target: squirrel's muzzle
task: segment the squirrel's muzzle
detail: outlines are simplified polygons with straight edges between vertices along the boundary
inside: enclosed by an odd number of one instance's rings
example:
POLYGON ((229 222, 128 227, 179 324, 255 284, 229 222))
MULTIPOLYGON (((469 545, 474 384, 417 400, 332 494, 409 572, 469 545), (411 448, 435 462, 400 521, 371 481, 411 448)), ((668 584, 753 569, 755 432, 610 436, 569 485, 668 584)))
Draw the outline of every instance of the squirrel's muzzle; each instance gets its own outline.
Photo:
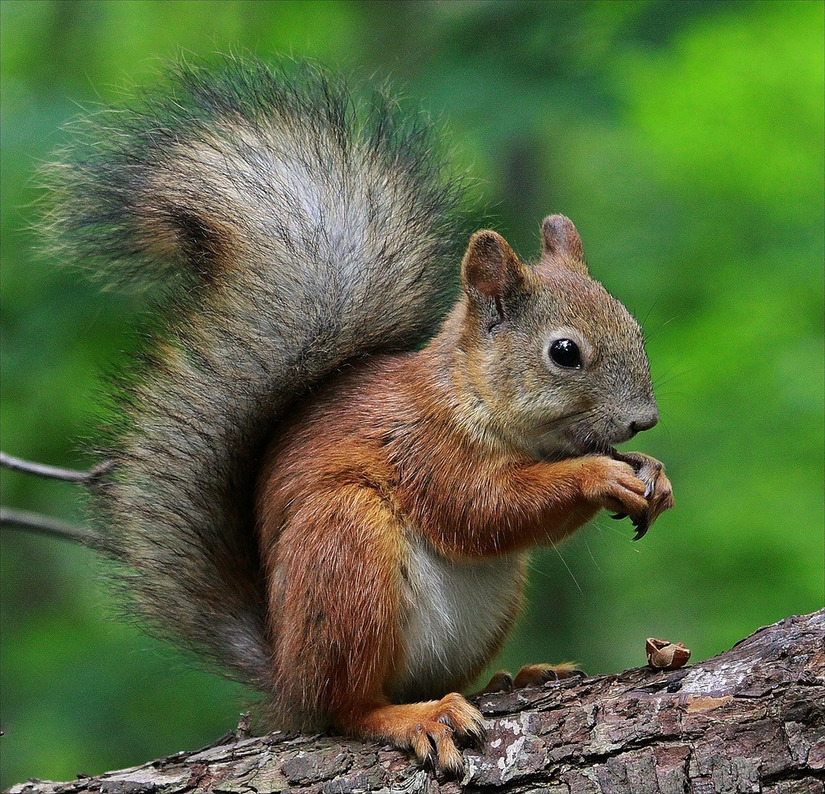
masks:
POLYGON ((628 438, 631 438, 640 432, 653 428, 659 422, 658 407, 654 404, 650 408, 638 412, 636 416, 629 422, 629 434, 628 438))

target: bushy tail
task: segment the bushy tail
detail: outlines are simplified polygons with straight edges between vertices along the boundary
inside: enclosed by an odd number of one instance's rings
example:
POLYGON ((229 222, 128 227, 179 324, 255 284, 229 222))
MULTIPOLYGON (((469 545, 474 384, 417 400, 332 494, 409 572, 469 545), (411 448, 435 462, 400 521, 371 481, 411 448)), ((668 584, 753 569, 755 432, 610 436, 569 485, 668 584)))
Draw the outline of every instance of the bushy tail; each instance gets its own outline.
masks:
POLYGON ((66 252, 115 280, 156 287, 163 327, 122 379, 107 453, 115 463, 112 475, 95 496, 102 527, 125 564, 129 594, 155 627, 229 667, 244 681, 266 687, 269 654, 264 627, 264 587, 252 529, 252 494, 259 453, 289 403, 348 359, 375 351, 409 347, 434 330, 456 267, 465 227, 457 214, 454 188, 433 156, 427 125, 416 117, 403 119, 391 102, 379 96, 360 104, 326 74, 305 64, 289 71, 231 59, 215 71, 180 66, 166 89, 145 95, 136 110, 98 113, 83 124, 85 131, 57 171, 53 227, 66 252))

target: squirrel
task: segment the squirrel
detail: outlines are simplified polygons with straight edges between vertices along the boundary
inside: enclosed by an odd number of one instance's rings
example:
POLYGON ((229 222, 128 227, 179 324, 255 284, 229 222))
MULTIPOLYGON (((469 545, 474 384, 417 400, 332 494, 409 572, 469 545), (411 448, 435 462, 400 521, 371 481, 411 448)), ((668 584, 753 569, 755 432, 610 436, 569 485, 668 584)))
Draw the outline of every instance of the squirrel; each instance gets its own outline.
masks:
MULTIPOLYGON (((432 125, 379 93, 356 101, 344 82, 309 64, 285 68, 229 58, 220 68, 178 65, 166 87, 146 92, 134 108, 94 114, 54 170, 51 228, 60 257, 71 256, 113 281, 147 288, 154 307, 152 330, 111 391, 106 438, 98 450, 112 465, 92 495, 98 531, 115 558, 122 588, 151 626, 264 693, 268 723, 286 730, 336 730, 393 744, 446 771, 462 769, 460 742, 482 736, 482 715, 459 691, 468 686, 500 648, 519 613, 529 550, 557 543, 604 509, 632 518, 639 537, 673 501, 670 484, 658 460, 613 448, 659 420, 641 330, 628 311, 589 275, 579 234, 569 218, 552 214, 543 221, 541 259, 525 265, 498 232, 484 229, 466 238, 460 185, 434 152, 432 125), (460 272, 459 298, 445 316, 445 302, 460 272)), ((494 676, 487 690, 533 684, 571 673, 571 666, 537 664, 494 676)))

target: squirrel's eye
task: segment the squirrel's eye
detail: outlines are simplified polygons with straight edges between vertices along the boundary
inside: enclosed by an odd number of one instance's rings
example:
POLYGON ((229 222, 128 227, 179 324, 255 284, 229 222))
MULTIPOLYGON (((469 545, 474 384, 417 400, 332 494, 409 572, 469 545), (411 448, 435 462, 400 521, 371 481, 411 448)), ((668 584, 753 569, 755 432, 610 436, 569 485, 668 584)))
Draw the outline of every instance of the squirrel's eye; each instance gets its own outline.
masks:
POLYGON ((582 364, 580 351, 578 345, 570 339, 558 339, 551 344, 549 350, 549 354, 552 360, 559 366, 565 368, 580 368, 582 364))

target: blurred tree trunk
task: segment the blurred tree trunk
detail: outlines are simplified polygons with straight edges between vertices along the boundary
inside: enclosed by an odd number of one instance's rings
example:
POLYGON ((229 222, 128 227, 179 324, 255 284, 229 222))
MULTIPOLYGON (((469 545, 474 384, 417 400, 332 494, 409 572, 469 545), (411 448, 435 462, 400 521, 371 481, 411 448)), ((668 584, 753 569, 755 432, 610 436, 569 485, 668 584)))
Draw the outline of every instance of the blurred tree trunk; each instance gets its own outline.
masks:
POLYGON ((466 771, 462 781, 440 778, 413 765, 397 750, 335 737, 290 736, 282 733, 251 739, 242 730, 199 752, 181 753, 131 769, 65 783, 28 782, 10 789, 13 794, 106 792, 110 794, 149 794, 160 792, 290 792, 336 794, 367 791, 446 792, 468 791, 632 794, 742 792, 822 794, 825 777, 825 609, 811 615, 791 617, 754 633, 727 653, 675 672, 636 668, 620 674, 552 683, 543 687, 481 697, 478 702, 488 721, 485 748, 465 751, 466 771))

